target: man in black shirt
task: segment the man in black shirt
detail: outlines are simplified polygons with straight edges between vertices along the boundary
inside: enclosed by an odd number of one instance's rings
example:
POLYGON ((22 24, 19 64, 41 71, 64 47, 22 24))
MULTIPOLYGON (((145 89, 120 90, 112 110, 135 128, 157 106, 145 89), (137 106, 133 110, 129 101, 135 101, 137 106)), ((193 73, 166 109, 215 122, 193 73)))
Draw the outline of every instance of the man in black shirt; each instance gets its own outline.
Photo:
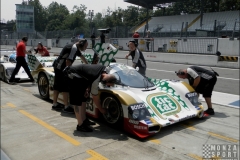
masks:
POLYGON ((212 107, 211 98, 212 92, 214 87, 216 83, 218 74, 214 71, 210 71, 206 69, 196 66, 192 66, 186 69, 181 69, 177 72, 176 73, 179 78, 188 79, 190 85, 194 88, 196 92, 202 94, 207 104, 208 108, 205 112, 206 113, 212 115, 214 115, 214 111, 212 107))
POLYGON ((99 96, 98 95, 98 86, 99 82, 101 82, 106 85, 109 86, 113 86, 116 81, 116 77, 115 76, 111 74, 107 74, 105 66, 97 64, 92 65, 84 64, 77 64, 79 65, 75 65, 68 67, 67 66, 64 70, 65 75, 68 77, 69 91, 70 100, 70 104, 74 106, 74 109, 78 124, 76 129, 79 131, 88 132, 92 132, 92 128, 90 128, 89 124, 86 118, 86 98, 87 96, 86 91, 89 86, 91 86, 90 92, 92 95, 93 100, 99 111, 104 114, 106 113, 106 109, 102 108, 99 96))
POLYGON ((105 43, 105 36, 103 32, 102 32, 100 36, 100 41, 101 39, 100 43, 102 44, 105 43))
POLYGON ((137 71, 143 75, 145 75, 146 71, 146 62, 144 57, 142 53, 137 47, 138 45, 135 40, 131 40, 131 42, 130 40, 128 44, 129 50, 130 48, 129 55, 128 53, 125 57, 127 60, 130 55, 132 58, 133 66, 131 67, 135 68, 137 67, 140 69, 137 71))
POLYGON ((94 32, 91 36, 92 43, 92 47, 93 49, 95 45, 95 41, 96 37, 94 32))
POLYGON ((63 111, 66 112, 73 113, 73 109, 69 106, 68 105, 68 88, 66 84, 67 83, 67 79, 65 77, 63 73, 63 69, 67 66, 71 66, 74 61, 75 61, 76 57, 77 56, 81 57, 82 61, 87 64, 88 63, 84 56, 82 55, 81 51, 85 51, 88 45, 88 43, 86 39, 80 39, 79 41, 74 44, 67 44, 62 50, 59 56, 55 61, 53 65, 54 69, 55 76, 54 80, 54 84, 53 89, 54 89, 53 98, 53 104, 52 109, 61 109, 61 107, 57 102, 58 96, 61 91, 63 94, 63 98, 64 104, 65 106, 63 111))

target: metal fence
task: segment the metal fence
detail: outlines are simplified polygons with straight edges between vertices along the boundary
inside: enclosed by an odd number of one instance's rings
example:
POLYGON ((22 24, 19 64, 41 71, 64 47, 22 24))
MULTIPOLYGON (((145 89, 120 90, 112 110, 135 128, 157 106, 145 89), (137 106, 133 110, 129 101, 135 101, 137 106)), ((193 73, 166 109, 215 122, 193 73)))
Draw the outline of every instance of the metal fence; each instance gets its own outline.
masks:
MULTIPOLYGON (((227 24, 223 23, 220 24, 222 25, 226 25, 222 28, 218 27, 219 25, 217 24, 206 27, 206 26, 201 28, 197 27, 195 29, 187 30, 189 29, 184 29, 182 25, 180 24, 173 24, 171 25, 176 25, 168 28, 165 28, 165 30, 153 30, 151 34, 152 36, 156 38, 161 37, 181 37, 179 38, 187 37, 223 37, 221 36, 228 37, 239 37, 240 33, 240 25, 239 21, 235 21, 235 22, 227 24), (176 27, 177 26, 182 26, 182 27, 176 27), (172 27, 173 29, 175 27, 173 31, 172 27)), ((1 33, 1 39, 19 39, 24 36, 27 36, 32 39, 53 39, 58 37, 63 38, 70 38, 78 36, 81 36, 85 38, 89 38, 91 36, 90 33, 94 32, 97 38, 100 34, 100 32, 95 28, 92 29, 92 32, 90 32, 90 28, 86 28, 85 30, 77 30, 79 29, 69 30, 47 31, 42 32, 26 33, 19 33, 15 32, 3 31, 1 33)), ((133 31, 131 31, 132 26, 117 26, 111 28, 111 32, 106 36, 109 38, 128 38, 132 37, 133 33, 133 31)), ((144 33, 139 31, 140 37, 144 37, 144 33)), ((156 26, 156 24, 153 25, 156 26)))

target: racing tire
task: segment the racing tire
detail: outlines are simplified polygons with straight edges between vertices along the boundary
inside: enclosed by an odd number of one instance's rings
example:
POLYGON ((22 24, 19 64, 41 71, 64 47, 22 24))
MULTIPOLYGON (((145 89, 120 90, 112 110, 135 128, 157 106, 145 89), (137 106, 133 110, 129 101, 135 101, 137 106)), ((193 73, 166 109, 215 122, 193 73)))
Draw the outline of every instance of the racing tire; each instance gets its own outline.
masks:
POLYGON ((2 80, 3 82, 4 78, 4 69, 2 65, 0 65, 0 80, 2 80))
POLYGON ((49 99, 49 82, 47 77, 45 73, 40 73, 38 77, 38 88, 40 96, 44 99, 49 99))
POLYGON ((122 107, 119 101, 118 100, 118 99, 111 95, 108 95, 104 96, 102 103, 102 107, 106 109, 107 109, 107 114, 103 114, 103 117, 106 122, 111 125, 114 125, 119 126, 119 124, 122 128, 123 124, 123 112, 122 107))

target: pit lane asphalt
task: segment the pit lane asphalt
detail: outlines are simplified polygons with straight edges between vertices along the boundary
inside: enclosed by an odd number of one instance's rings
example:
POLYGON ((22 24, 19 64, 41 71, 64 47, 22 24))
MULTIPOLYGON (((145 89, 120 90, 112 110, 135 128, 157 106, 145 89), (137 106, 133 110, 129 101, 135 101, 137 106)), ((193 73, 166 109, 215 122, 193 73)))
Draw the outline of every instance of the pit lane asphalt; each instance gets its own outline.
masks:
MULTIPOLYGON (((94 132, 90 133, 76 132, 76 120, 74 115, 51 110, 52 101, 44 101, 39 96, 37 86, 27 82, 15 85, 11 85, 1 82, 1 149, 13 160, 17 160, 22 159, 27 160, 57 159, 86 160, 94 159, 125 160, 133 159, 142 160, 165 160, 180 159, 184 160, 191 159, 201 159, 203 150, 202 148, 204 144, 239 144, 239 109, 226 107, 221 105, 213 105, 216 114, 210 118, 200 119, 192 119, 163 128, 159 133, 147 139, 140 140, 132 136, 120 129, 110 127, 101 120, 92 119, 98 123, 94 127, 94 132)), ((163 76, 166 71, 160 74, 157 72, 147 70, 147 76, 157 78, 153 76, 163 76)), ((157 66, 162 65, 158 69, 164 70, 170 66, 162 66, 163 64, 157 63, 157 66)), ((169 77, 175 75, 170 72, 169 77)), ((170 71, 176 70, 172 67, 170 71)), ((203 103, 205 109, 207 104, 203 103)), ((116 60, 120 62, 121 58, 116 60)), ((130 59, 127 64, 130 64, 130 59)), ((152 67, 148 65, 148 68, 152 67)))
MULTIPOLYGON (((1 149, 8 155, 11 160, 41 160, 45 159, 50 160, 62 159, 77 160, 108 160, 129 160, 133 159, 140 160, 188 160, 192 159, 201 160, 204 144, 222 144, 239 145, 239 109, 217 105, 213 105, 216 113, 213 117, 201 119, 195 118, 178 123, 161 129, 159 133, 147 139, 141 140, 123 131, 117 126, 113 128, 100 119, 92 119, 98 124, 93 127, 94 131, 91 133, 85 133, 76 131, 76 120, 74 114, 68 114, 57 111, 51 110, 51 101, 42 100, 39 96, 37 85, 28 82, 15 85, 10 85, 1 81, 1 149)), ((204 107, 207 104, 203 103, 204 107)))

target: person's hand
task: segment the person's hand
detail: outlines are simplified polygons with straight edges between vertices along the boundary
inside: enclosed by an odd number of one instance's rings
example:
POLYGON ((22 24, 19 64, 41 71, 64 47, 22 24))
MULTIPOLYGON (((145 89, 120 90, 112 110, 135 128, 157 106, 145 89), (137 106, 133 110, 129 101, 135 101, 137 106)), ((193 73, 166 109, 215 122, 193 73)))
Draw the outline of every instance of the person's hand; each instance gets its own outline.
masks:
POLYGON ((128 56, 128 53, 125 57, 127 60, 129 55, 128 56))

